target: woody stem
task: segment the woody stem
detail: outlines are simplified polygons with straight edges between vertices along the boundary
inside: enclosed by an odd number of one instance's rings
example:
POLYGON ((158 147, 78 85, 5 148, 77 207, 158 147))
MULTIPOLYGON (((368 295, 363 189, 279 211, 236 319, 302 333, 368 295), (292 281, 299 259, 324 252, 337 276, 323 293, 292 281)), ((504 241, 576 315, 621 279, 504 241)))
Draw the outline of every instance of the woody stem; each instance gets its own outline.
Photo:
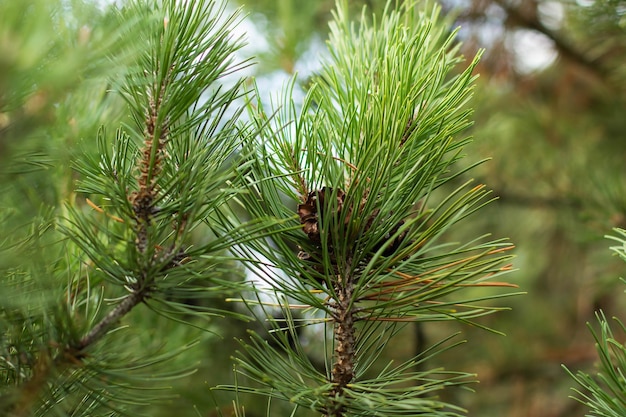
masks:
POLYGON ((333 317, 335 321, 334 332, 336 346, 334 352, 334 362, 331 374, 332 382, 334 386, 329 395, 331 398, 330 405, 326 412, 325 417, 341 417, 345 416, 345 407, 337 399, 343 395, 343 392, 347 385, 352 382, 355 376, 354 370, 355 348, 355 326, 354 307, 352 302, 354 287, 353 277, 349 274, 344 274, 343 280, 340 277, 337 287, 338 300, 333 317))

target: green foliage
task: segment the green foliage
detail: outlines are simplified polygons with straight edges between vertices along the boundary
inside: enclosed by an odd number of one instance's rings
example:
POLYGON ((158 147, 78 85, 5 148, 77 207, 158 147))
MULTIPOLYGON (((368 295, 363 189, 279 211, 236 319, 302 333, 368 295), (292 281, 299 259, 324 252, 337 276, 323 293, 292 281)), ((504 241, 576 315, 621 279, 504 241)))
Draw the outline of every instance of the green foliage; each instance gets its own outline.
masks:
POLYGON ((572 28, 571 32, 578 45, 584 49, 587 56, 591 57, 599 72, 606 77, 606 81, 620 93, 624 93, 623 84, 626 74, 620 54, 626 47, 625 37, 626 33, 626 17, 623 0, 599 0, 579 7, 569 7, 569 20, 572 28))
POLYGON ((137 22, 131 19, 121 22, 110 12, 103 12, 91 3, 34 0, 26 2, 1 2, 0 7, 2 26, 0 33, 0 141, 0 200, 3 207, 10 211, 15 208, 14 224, 36 216, 41 204, 56 206, 71 193, 68 165, 77 139, 86 134, 93 135, 94 126, 116 120, 118 112, 113 110, 111 94, 107 94, 107 77, 116 78, 122 76, 136 49, 131 43, 129 33, 137 22))
MULTIPOLYGON (((599 332, 594 331, 592 326, 588 325, 595 341, 597 351, 600 361, 598 365, 598 371, 594 376, 580 370, 575 374, 568 370, 573 379, 584 389, 574 389, 577 394, 576 399, 587 406, 590 411, 589 416, 608 417, 618 417, 626 414, 626 346, 622 340, 626 332, 626 327, 618 318, 614 318, 619 334, 615 334, 604 314, 601 310, 596 315, 600 328, 599 332)), ((609 236, 620 245, 610 248, 626 262, 626 230, 620 229, 615 229, 619 236, 609 236)))
MULTIPOLYGON (((469 381, 470 375, 414 370, 423 358, 388 367, 375 376, 368 373, 401 323, 450 320, 473 323, 473 319, 501 309, 488 301, 507 294, 475 295, 467 287, 506 286, 510 284, 487 281, 508 271, 508 242, 481 237, 462 243, 448 242, 445 235, 456 224, 489 202, 489 193, 483 185, 456 182, 464 170, 456 164, 468 139, 460 135, 470 125, 468 108, 477 57, 463 70, 454 32, 439 20, 437 7, 421 7, 410 1, 370 22, 365 12, 355 26, 341 5, 331 26, 330 57, 299 107, 292 101, 293 81, 278 100, 277 108, 266 112, 260 99, 250 109, 260 137, 249 146, 258 153, 241 179, 249 184, 251 192, 241 196, 242 203, 253 218, 276 218, 284 221, 270 241, 262 240, 237 248, 276 295, 285 322, 274 322, 275 349, 254 334, 238 359, 240 371, 263 386, 247 390, 291 402, 329 416, 370 415, 375 412, 388 416, 430 413, 438 415, 457 415, 461 410, 438 399, 435 393, 447 386, 469 381), (313 365, 295 335, 285 340, 284 330, 322 323, 324 370, 313 365), (293 319, 290 309, 302 310, 308 317, 293 319)), ((265 305, 262 296, 252 304, 265 305)), ((441 350, 436 348, 427 357, 441 350)))
MULTIPOLYGON (((69 181, 67 168, 68 148, 85 127, 95 123, 107 110, 107 102, 100 93, 108 77, 123 71, 133 51, 124 35, 137 21, 116 22, 112 15, 100 12, 95 6, 78 2, 30 1, 0 3, 0 47, 1 53, 0 90, 0 236, 0 372, 2 383, 0 390, 0 414, 8 415, 44 414, 63 393, 62 385, 55 382, 71 379, 63 363, 55 372, 50 365, 55 359, 63 357, 64 343, 82 317, 70 314, 69 310, 82 301, 73 299, 79 288, 69 284, 76 276, 88 279, 79 255, 55 229, 59 214, 57 205, 61 199, 72 198, 66 187, 69 181), (37 400, 44 386, 52 401, 41 402, 37 400), (82 109, 77 103, 89 96, 89 104, 82 109), (119 64, 111 66, 111 60, 119 64)), ((94 410, 98 404, 98 395, 77 401, 88 389, 75 384, 67 404, 75 403, 76 412, 82 409, 94 410)), ((73 375, 89 374, 87 366, 73 375)), ((100 290, 89 297, 98 300, 100 290)))
POLYGON ((22 134, 35 127, 50 120, 54 105, 67 94, 76 91, 79 83, 93 80, 105 74, 123 70, 125 62, 133 56, 127 36, 137 21, 130 18, 122 22, 116 20, 113 15, 100 12, 95 5, 72 2, 34 0, 27 2, 1 2, 0 9, 3 24, 0 36, 1 53, 0 66, 0 111, 2 115, 2 141, 22 134), (116 60, 116 66, 111 66, 111 59, 116 60))
MULTIPOLYGON (((622 417, 626 412, 626 380, 624 374, 626 367, 626 348, 619 336, 615 336, 604 314, 600 312, 596 315, 600 326, 600 333, 596 333, 589 325, 596 343, 596 347, 600 360, 598 372, 593 376, 579 370, 575 375, 569 372, 573 379, 581 386, 583 390, 575 389, 577 400, 586 405, 590 411, 590 416, 622 417)), ((620 320, 615 319, 616 323, 621 335, 626 334, 626 328, 620 320)))
MULTIPOLYGON (((252 331, 235 360, 242 379, 225 388, 291 402, 293 415, 309 410, 329 416, 461 415, 465 410, 442 397, 445 388, 465 386, 477 378, 471 373, 429 367, 432 359, 461 344, 449 336, 409 360, 383 361, 389 343, 408 323, 455 321, 486 328, 477 318, 502 310, 496 300, 510 295, 510 284, 493 280, 510 271, 510 243, 480 234, 461 241, 450 241, 450 232, 493 199, 485 186, 460 179, 476 165, 460 166, 471 116, 469 106, 478 56, 465 64, 454 32, 439 16, 439 8, 408 1, 401 6, 390 1, 382 16, 370 19, 365 11, 354 25, 345 4, 338 7, 330 32, 330 54, 301 104, 293 102, 295 78, 270 112, 259 95, 250 100, 250 124, 241 123, 244 82, 236 76, 248 63, 235 60, 243 42, 232 35, 240 15, 211 0, 136 0, 103 11, 78 1, 1 3, 0 14, 7 22, 0 31, 0 147, 12 161, 2 178, 0 237, 0 413, 11 417, 152 415, 164 399, 177 406, 171 387, 176 379, 192 375, 202 358, 196 347, 226 330, 213 319, 227 315, 247 319, 224 305, 226 298, 248 290, 247 305, 269 325, 269 334, 252 331), (262 288, 243 284, 238 264, 243 261, 268 288, 272 302, 262 288), (306 336, 317 339, 307 347, 306 336)), ((239 397, 232 406, 235 415, 244 415, 239 397)))
MULTIPOLYGON (((125 123, 111 136, 105 127, 90 132, 81 156, 72 158, 79 180, 76 194, 67 192, 65 206, 42 210, 39 216, 31 218, 8 205, 2 229, 16 228, 2 240, 0 316, 1 353, 0 373, 3 383, 0 393, 1 414, 16 417, 30 415, 138 415, 141 408, 168 397, 163 392, 173 378, 189 375, 196 364, 176 363, 176 357, 198 344, 189 338, 192 332, 171 331, 169 340, 157 329, 139 328, 124 317, 132 310, 147 307, 151 312, 210 331, 216 328, 207 320, 225 314, 223 298, 242 287, 232 258, 226 256, 227 242, 212 233, 230 225, 219 211, 238 192, 227 184, 242 136, 235 124, 241 111, 232 105, 242 93, 241 81, 231 76, 244 66, 233 59, 242 42, 232 38, 232 29, 239 17, 226 15, 224 4, 201 0, 182 8, 175 0, 159 2, 133 2, 103 18, 92 32, 97 34, 111 25, 117 28, 106 41, 97 38, 99 50, 81 49, 63 37, 53 39, 52 47, 32 33, 21 36, 46 50, 30 51, 32 71, 21 71, 16 91, 3 90, 3 115, 10 125, 10 137, 29 134, 19 128, 20 105, 56 79, 39 70, 56 71, 69 83, 58 86, 57 106, 62 117, 68 109, 82 111, 71 101, 85 98, 81 89, 60 94, 71 86, 72 76, 93 77, 93 85, 109 84, 125 100, 133 126, 125 123), (106 65, 116 71, 96 71, 106 65), (68 54, 54 52, 63 45, 68 54)), ((102 100, 99 115, 107 118, 106 126, 121 121, 106 106, 120 105, 121 101, 102 100)), ((33 5, 32 14, 39 20, 55 14, 42 4, 33 5)), ((19 193, 9 187, 8 204, 14 204, 19 193)), ((21 61, 10 64, 21 69, 21 61)))

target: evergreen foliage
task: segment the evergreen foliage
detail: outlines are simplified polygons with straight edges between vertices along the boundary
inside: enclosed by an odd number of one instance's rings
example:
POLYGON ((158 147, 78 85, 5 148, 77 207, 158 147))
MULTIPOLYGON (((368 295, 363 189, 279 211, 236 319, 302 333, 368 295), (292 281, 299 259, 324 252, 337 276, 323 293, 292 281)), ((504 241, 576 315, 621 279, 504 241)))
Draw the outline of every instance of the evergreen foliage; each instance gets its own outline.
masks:
MULTIPOLYGON (((625 227, 624 146, 624 76, 626 69, 624 57, 624 1, 618 0, 572 1, 466 0, 441 0, 442 7, 461 28, 462 51, 470 57, 481 47, 486 49, 476 69, 481 75, 477 82, 474 103, 476 122, 470 133, 479 139, 466 148, 468 154, 494 156, 492 161, 469 171, 467 176, 488 184, 499 198, 467 222, 449 230, 453 240, 462 240, 480 230, 492 230, 496 236, 512 236, 518 247, 515 265, 521 269, 517 278, 532 296, 508 300, 514 311, 483 318, 480 323, 507 331, 507 338, 484 337, 480 328, 461 327, 469 341, 460 356, 455 349, 432 359, 431 363, 445 364, 453 362, 461 369, 471 369, 481 375, 480 394, 461 397, 473 415, 500 417, 504 415, 568 416, 585 414, 583 406, 566 398, 572 380, 560 369, 563 362, 571 369, 592 370, 596 354, 584 326, 600 307, 607 317, 618 316, 626 304, 615 279, 624 265, 608 255, 603 237, 611 226, 625 227)), ((326 38, 329 0, 311 1, 307 8, 317 7, 314 14, 305 15, 299 1, 246 0, 237 2, 254 12, 253 22, 264 37, 259 44, 269 43, 270 65, 280 64, 285 71, 296 69, 307 76, 317 67, 310 57, 319 50, 318 38, 326 38), (308 47, 288 48, 301 39, 308 47)), ((411 326, 389 346, 390 354, 401 355, 413 348, 414 338, 435 340, 460 328, 455 322, 422 325, 415 332, 411 326)), ((369 10, 382 11, 383 1, 366 0, 369 10)), ((284 73, 274 72, 264 81, 273 82, 284 73)), ((351 7, 360 8, 363 2, 349 2, 351 7)))
MULTIPOLYGON (((226 14, 224 4, 200 0, 184 8, 176 0, 159 2, 135 1, 121 8, 115 17, 120 37, 131 37, 133 44, 115 45, 132 58, 122 62, 103 50, 101 58, 120 69, 108 83, 127 103, 128 119, 113 135, 103 128, 84 147, 84 152, 74 160, 79 179, 77 194, 71 194, 65 208, 47 207, 30 224, 28 232, 5 233, 2 270, 2 350, 0 403, 3 415, 15 417, 31 415, 118 415, 159 400, 165 395, 155 389, 167 387, 167 380, 192 372, 191 363, 172 370, 159 371, 159 365, 191 346, 185 339, 165 347, 144 338, 124 317, 140 304, 159 315, 211 330, 207 317, 224 314, 211 299, 223 300, 230 291, 243 288, 233 280, 233 260, 225 255, 226 239, 194 238, 193 234, 202 229, 204 236, 223 225, 220 208, 238 192, 227 184, 242 135, 236 125, 240 111, 231 106, 242 93, 241 80, 221 81, 246 65, 233 60, 242 43, 231 35, 239 16, 226 14), (130 30, 129 23, 142 23, 130 30)), ((6 215, 5 230, 12 225, 6 215)), ((31 74, 36 83, 39 72, 31 74)), ((11 112, 13 102, 5 104, 11 112)))
POLYGON ((10 416, 96 416, 139 415, 150 405, 168 397, 171 380, 193 373, 195 364, 180 359, 197 341, 162 334, 157 316, 207 331, 220 331, 214 319, 226 315, 247 318, 223 307, 223 300, 245 291, 250 311, 271 325, 269 337, 253 331, 236 356, 237 370, 246 377, 227 388, 292 402, 295 413, 308 409, 325 416, 416 415, 457 416, 465 410, 441 398, 442 389, 475 381, 474 373, 428 367, 430 359, 458 345, 451 335, 406 362, 379 364, 388 344, 406 323, 452 320, 485 328, 477 319, 502 309, 496 300, 511 295, 513 285, 496 280, 510 271, 511 243, 485 234, 460 242, 450 241, 450 231, 493 199, 485 185, 462 180, 476 165, 459 166, 471 121, 469 104, 478 56, 465 64, 455 34, 439 15, 439 8, 408 0, 401 4, 390 2, 381 17, 369 18, 365 10, 354 24, 344 3, 337 6, 329 42, 330 56, 300 105, 293 102, 294 79, 269 111, 257 91, 250 101, 249 123, 242 122, 244 87, 238 72, 248 64, 234 59, 243 42, 232 35, 240 15, 211 0, 134 0, 104 13, 79 2, 38 2, 26 7, 17 2, 0 4, 0 14, 6 21, 0 51, 18 39, 28 54, 3 54, 6 71, 0 74, 0 145, 12 161, 3 176, 0 253, 0 414, 10 416), (314 361, 303 342, 302 329, 317 331, 323 364, 314 361), (254 289, 237 275, 237 263, 244 262, 259 281, 254 289), (70 10, 95 22, 92 29, 71 16, 70 10), (71 138, 85 136, 81 150, 65 136, 75 128, 71 138))
MULTIPOLYGON (((626 332, 626 327, 620 319, 614 317, 615 325, 619 334, 615 334, 603 312, 599 311, 596 315, 600 328, 599 332, 594 331, 592 326, 588 325, 594 338, 599 359, 598 370, 594 376, 584 371, 579 371, 575 374, 568 370, 572 377, 582 389, 575 389, 577 394, 576 399, 587 406, 590 412, 589 416, 598 417, 616 417, 626 415, 626 346, 623 341, 623 337, 626 332)), ((610 248, 626 262, 626 229, 614 229, 618 236, 609 236, 619 244, 610 248)))
MULTIPOLYGON (((326 416, 459 415, 462 410, 437 398, 437 392, 447 386, 464 384, 473 379, 473 375, 441 370, 420 371, 418 365, 444 348, 439 346, 403 364, 390 364, 374 375, 370 369, 402 323, 453 320, 476 324, 473 319, 501 309, 488 301, 507 294, 475 295, 468 287, 507 287, 512 285, 490 280, 508 272, 511 244, 483 236, 457 243, 446 241, 446 232, 490 201, 486 186, 455 182, 464 170, 455 165, 468 139, 461 134, 470 125, 468 105, 477 57, 463 70, 454 33, 438 18, 438 7, 420 7, 410 0, 370 21, 364 13, 356 26, 349 18, 346 7, 340 6, 331 27, 330 57, 299 107, 292 100, 293 81, 278 100, 276 107, 266 111, 260 99, 250 109, 260 137, 249 145, 258 153, 241 179, 248 182, 251 192, 240 197, 252 217, 284 218, 286 229, 277 231, 270 241, 259 240, 238 249, 276 296, 284 321, 271 319, 271 310, 261 308, 274 327, 275 341, 270 346, 258 335, 242 342, 243 350, 238 360, 239 371, 261 384, 261 388, 244 389, 314 410, 326 416), (321 370, 312 363, 293 329, 313 325, 323 325, 324 366, 321 370), (302 310, 302 317, 295 318, 292 309, 302 310)), ((266 305, 261 295, 253 304, 266 305)))

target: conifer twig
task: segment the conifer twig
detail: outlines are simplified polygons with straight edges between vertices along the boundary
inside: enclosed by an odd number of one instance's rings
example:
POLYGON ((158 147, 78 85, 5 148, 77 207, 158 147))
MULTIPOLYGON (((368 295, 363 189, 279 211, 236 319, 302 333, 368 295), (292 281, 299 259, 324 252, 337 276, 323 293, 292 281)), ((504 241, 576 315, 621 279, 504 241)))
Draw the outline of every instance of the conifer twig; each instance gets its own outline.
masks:
POLYGON ((97 341, 109 330, 112 325, 118 321, 125 315, 130 312, 133 308, 144 300, 147 294, 145 288, 137 291, 132 292, 125 298, 86 334, 73 348, 80 352, 97 341))
MULTIPOLYGON (((73 198, 67 205, 67 217, 57 225, 69 239, 64 260, 40 260, 36 267, 9 273, 8 283, 13 284, 14 276, 26 277, 14 288, 36 288, 40 277, 45 291, 54 288, 59 292, 43 296, 38 307, 30 295, 23 299, 24 320, 17 314, 9 320, 19 334, 9 334, 6 346, 0 346, 0 358, 7 387, 0 392, 0 417, 28 417, 32 415, 96 415, 128 413, 157 399, 155 395, 127 394, 129 386, 116 381, 134 373, 137 384, 153 387, 155 372, 148 376, 135 373, 139 366, 157 366, 187 349, 191 344, 150 355, 142 349, 130 359, 108 335, 138 304, 156 300, 148 306, 157 314, 170 318, 182 311, 190 313, 178 321, 187 322, 203 317, 204 311, 224 311, 214 305, 192 306, 187 297, 190 293, 199 298, 200 290, 212 299, 244 285, 232 279, 201 284, 198 277, 212 279, 223 271, 215 268, 226 256, 212 256, 225 248, 226 242, 192 245, 189 233, 198 225, 210 222, 210 229, 234 227, 235 220, 209 217, 238 192, 222 185, 233 173, 226 169, 242 139, 237 123, 242 107, 232 110, 240 96, 243 78, 226 87, 217 81, 243 68, 244 62, 235 64, 233 55, 242 45, 242 40, 233 38, 233 28, 238 22, 238 12, 227 15, 226 5, 214 0, 193 0, 182 4, 175 0, 153 2, 131 1, 120 11, 120 37, 130 35, 139 46, 128 51, 128 61, 113 61, 115 79, 106 77, 106 85, 115 84, 136 125, 122 125, 112 142, 103 128, 98 130, 97 147, 73 162, 80 176, 78 191, 87 195, 82 200, 99 215, 75 208, 73 198), (101 300, 122 295, 104 309, 101 300), (195 262, 184 268, 176 268, 193 257, 195 262), (132 361, 132 367, 116 366, 126 360, 132 361), (68 267, 59 274, 58 266, 68 267), (60 307, 57 295, 63 295, 60 307), (114 215, 104 210, 112 207, 114 215)), ((108 67, 115 54, 98 44, 108 67)), ((187 376, 186 370, 180 370, 176 376, 187 376)), ((111 33, 106 42, 117 39, 111 33)))
MULTIPOLYGON (((455 69, 462 61, 451 30, 439 20, 437 7, 423 9, 416 0, 397 3, 397 11, 390 1, 382 18, 370 26, 366 14, 356 26, 349 19, 346 2, 338 2, 329 42, 330 56, 299 109, 289 95, 284 98, 285 111, 268 112, 277 116, 268 122, 261 103, 251 111, 263 141, 254 140, 249 172, 241 175, 240 180, 250 185, 250 192, 241 194, 241 203, 253 219, 279 218, 289 226, 272 236, 272 245, 266 239, 250 240, 250 248, 236 247, 244 260, 264 257, 250 268, 284 301, 280 303, 287 325, 270 336, 276 347, 254 332, 239 360, 240 372, 261 384, 261 388, 223 387, 235 391, 257 393, 316 411, 324 417, 374 414, 388 417, 409 415, 458 416, 461 408, 437 399, 436 391, 470 382, 471 373, 416 369, 416 365, 446 349, 439 344, 398 366, 390 365, 376 374, 374 364, 405 322, 456 320, 464 322, 502 309, 481 303, 504 295, 474 295, 466 290, 472 287, 510 287, 508 283, 485 281, 510 271, 508 250, 511 246, 501 240, 485 241, 485 236, 458 243, 445 242, 445 236, 453 226, 492 200, 483 185, 469 189, 469 182, 449 191, 433 192, 465 172, 450 168, 460 159, 460 148, 468 141, 454 137, 470 125, 466 104, 471 95, 477 57, 459 74, 455 69), (319 323, 332 324, 332 332, 323 331, 324 370, 314 364, 298 337, 286 338, 284 328, 296 336, 300 326, 319 323), (301 310, 304 317, 308 306, 311 316, 293 321, 291 309, 301 310)), ((267 305, 257 296, 258 305, 267 305)))
MULTIPOLYGON (((135 230, 136 238, 135 243, 139 254, 146 253, 148 238, 148 227, 155 212, 154 202, 157 192, 156 179, 162 168, 163 155, 169 129, 166 121, 158 124, 158 116, 170 72, 157 90, 161 93, 156 100, 149 94, 149 101, 145 119, 144 144, 138 165, 139 169, 139 175, 137 179, 139 190, 129 195, 135 215, 136 226, 135 230), (158 129, 160 133, 157 138, 156 133, 158 129)), ((115 323, 145 299, 148 293, 146 283, 147 274, 142 271, 140 280, 131 293, 99 322, 73 347, 80 352, 101 338, 109 329, 115 323)))

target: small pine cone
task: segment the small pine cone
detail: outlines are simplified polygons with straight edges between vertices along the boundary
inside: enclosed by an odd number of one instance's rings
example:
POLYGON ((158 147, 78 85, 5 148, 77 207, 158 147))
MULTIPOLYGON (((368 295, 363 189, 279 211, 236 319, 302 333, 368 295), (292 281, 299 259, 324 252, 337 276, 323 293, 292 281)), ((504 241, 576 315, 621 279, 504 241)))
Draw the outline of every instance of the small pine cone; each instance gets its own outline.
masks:
MULTIPOLYGON (((310 240, 317 244, 321 243, 319 224, 319 219, 323 213, 318 213, 318 206, 322 211, 326 205, 325 201, 327 194, 333 194, 333 189, 329 187, 324 187, 320 190, 316 190, 309 193, 306 203, 298 205, 298 213, 300 217, 300 221, 303 226, 303 230, 308 236, 310 240)), ((346 195, 344 191, 338 188, 336 195, 337 201, 337 210, 336 215, 340 215, 342 208, 343 208, 346 195)), ((346 222, 350 219, 347 215, 346 222)))

